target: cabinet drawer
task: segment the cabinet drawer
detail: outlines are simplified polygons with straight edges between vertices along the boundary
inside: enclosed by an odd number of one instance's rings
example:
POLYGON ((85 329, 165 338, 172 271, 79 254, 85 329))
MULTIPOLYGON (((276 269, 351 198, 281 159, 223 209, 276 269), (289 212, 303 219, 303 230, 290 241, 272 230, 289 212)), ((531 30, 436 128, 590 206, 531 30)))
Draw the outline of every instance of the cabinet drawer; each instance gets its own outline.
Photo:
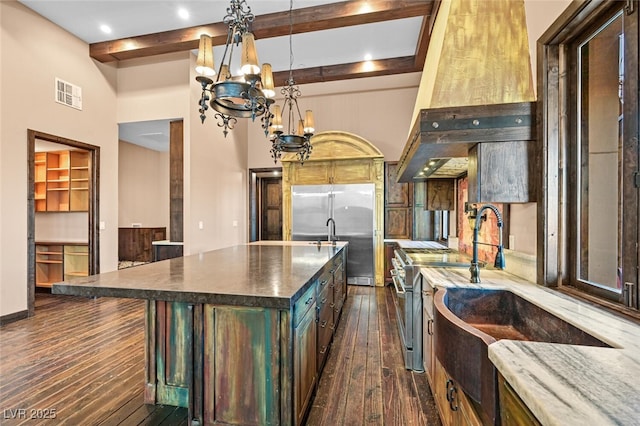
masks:
POLYGON ((318 365, 320 369, 323 366, 331 344, 333 334, 332 323, 327 322, 324 327, 321 326, 322 322, 318 325, 318 365))
POLYGON ((332 288, 333 284, 333 278, 329 270, 328 272, 323 273, 318 280, 318 288, 317 286, 318 294, 318 298, 321 300, 323 296, 332 288))
POLYGON ((314 306, 316 297, 315 295, 316 289, 316 283, 312 284, 295 303, 293 309, 294 327, 296 327, 311 307, 314 306))

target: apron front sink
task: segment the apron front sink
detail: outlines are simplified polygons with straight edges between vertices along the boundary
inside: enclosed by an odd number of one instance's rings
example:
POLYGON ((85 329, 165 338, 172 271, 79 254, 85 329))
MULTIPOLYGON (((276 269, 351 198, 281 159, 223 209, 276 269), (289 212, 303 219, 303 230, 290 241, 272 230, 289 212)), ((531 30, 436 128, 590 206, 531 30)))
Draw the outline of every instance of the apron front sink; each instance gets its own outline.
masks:
POLYGON ((434 324, 435 328, 435 349, 437 358, 448 373, 455 380, 468 396, 481 406, 483 420, 488 424, 499 424, 497 385, 497 372, 488 357, 488 346, 500 339, 534 341, 563 344, 609 347, 609 345, 545 310, 507 290, 467 288, 449 288, 437 291, 434 298, 435 310, 434 324))

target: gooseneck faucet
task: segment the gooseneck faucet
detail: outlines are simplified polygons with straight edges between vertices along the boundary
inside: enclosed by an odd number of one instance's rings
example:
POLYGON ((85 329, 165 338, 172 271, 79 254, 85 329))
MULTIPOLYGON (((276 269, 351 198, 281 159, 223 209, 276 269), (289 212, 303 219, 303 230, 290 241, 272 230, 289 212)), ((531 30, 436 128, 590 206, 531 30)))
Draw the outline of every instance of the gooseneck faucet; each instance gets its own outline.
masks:
POLYGON ((335 221, 333 218, 329 218, 326 223, 326 227, 327 225, 329 227, 328 232, 328 241, 331 241, 333 245, 335 245, 337 239, 335 233, 335 221))
POLYGON ((505 269, 505 260, 503 250, 503 239, 502 235, 503 221, 502 217, 497 207, 491 204, 485 204, 479 208, 476 214, 475 220, 473 240, 473 256, 469 270, 471 273, 470 283, 480 283, 478 260, 478 245, 481 244, 489 245, 497 247, 498 251, 495 259, 494 266, 501 269, 505 269), (493 211, 497 219, 497 224, 499 231, 499 243, 497 246, 493 244, 483 243, 478 243, 479 230, 481 223, 483 211, 488 209, 493 211))

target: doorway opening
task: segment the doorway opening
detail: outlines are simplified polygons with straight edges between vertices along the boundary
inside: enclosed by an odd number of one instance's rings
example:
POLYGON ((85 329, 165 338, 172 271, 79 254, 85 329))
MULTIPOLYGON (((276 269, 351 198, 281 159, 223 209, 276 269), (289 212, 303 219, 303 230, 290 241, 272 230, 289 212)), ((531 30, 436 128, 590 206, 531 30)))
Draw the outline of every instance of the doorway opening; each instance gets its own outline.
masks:
POLYGON ((118 269, 183 255, 183 241, 184 141, 184 127, 182 117, 144 121, 119 123, 119 148, 118 171, 119 190, 118 235, 118 269))
POLYGON ((283 225, 282 194, 282 168, 277 168, 271 168, 251 169, 249 172, 250 191, 249 198, 249 206, 250 216, 249 231, 250 241, 269 240, 283 240, 282 225, 283 225))
POLYGON ((29 129, 27 141, 28 147, 28 221, 27 225, 28 251, 27 285, 28 315, 33 317, 35 310, 36 279, 41 283, 39 288, 45 288, 53 283, 75 275, 91 275, 99 272, 99 234, 98 230, 99 210, 99 161, 100 147, 82 142, 29 129))

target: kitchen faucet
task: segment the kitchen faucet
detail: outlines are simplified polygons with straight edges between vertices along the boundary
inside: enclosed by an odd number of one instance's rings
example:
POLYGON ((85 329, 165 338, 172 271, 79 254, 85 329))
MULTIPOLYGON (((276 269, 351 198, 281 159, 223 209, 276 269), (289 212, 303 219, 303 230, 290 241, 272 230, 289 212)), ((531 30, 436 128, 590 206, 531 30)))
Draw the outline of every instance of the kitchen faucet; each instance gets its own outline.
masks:
POLYGON ((488 245, 497 247, 498 251, 495 259, 494 266, 501 269, 505 269, 505 260, 503 250, 503 241, 502 232, 503 222, 502 217, 497 207, 491 204, 485 204, 479 208, 476 214, 475 220, 473 242, 473 256, 470 268, 469 269, 471 273, 470 283, 480 283, 478 260, 478 244, 488 245), (499 243, 497 246, 493 244, 483 243, 478 243, 478 235, 483 213, 485 209, 490 209, 496 215, 499 232, 499 243))
POLYGON ((328 219, 325 225, 329 227, 328 232, 328 241, 331 241, 333 245, 336 245, 336 241, 337 239, 335 233, 335 220, 332 218, 328 218, 328 219), (329 225, 331 224, 332 226, 329 225))

